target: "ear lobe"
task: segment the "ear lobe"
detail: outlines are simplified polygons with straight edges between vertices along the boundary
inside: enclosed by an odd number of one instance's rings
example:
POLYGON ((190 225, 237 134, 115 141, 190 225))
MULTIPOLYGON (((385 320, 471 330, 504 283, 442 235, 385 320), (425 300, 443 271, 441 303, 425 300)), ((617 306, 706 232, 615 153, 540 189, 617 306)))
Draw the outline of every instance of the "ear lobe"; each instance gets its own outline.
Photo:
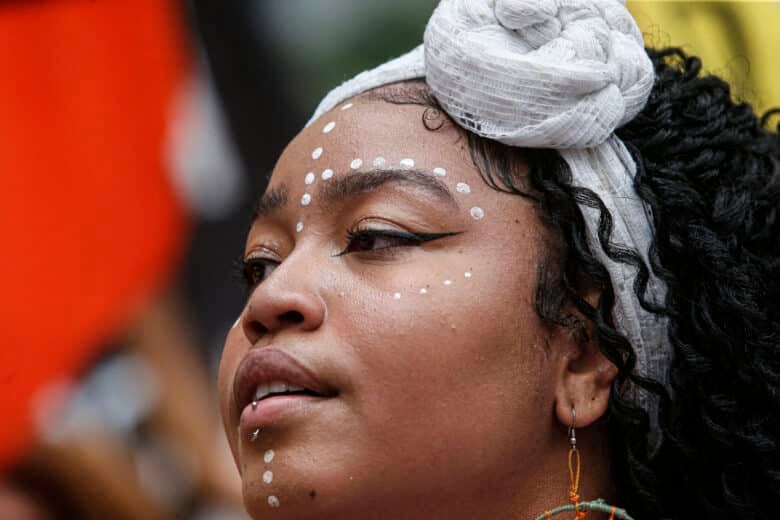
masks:
POLYGON ((576 427, 580 428, 589 426, 605 414, 608 406, 610 392, 612 384, 618 372, 617 367, 609 361, 592 341, 569 349, 559 358, 558 382, 555 393, 556 398, 555 409, 558 420, 567 427, 572 424, 572 408, 576 409, 576 427))

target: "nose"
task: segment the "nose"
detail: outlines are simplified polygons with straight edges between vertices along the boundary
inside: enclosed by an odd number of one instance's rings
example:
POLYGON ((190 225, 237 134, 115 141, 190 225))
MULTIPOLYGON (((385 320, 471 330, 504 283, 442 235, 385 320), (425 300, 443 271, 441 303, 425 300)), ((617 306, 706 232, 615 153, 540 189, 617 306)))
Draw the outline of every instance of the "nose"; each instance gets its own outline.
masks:
POLYGON ((300 264, 296 269, 294 259, 290 256, 270 274, 267 279, 257 286, 250 296, 242 318, 242 326, 244 333, 252 345, 256 343, 267 334, 277 334, 285 330, 314 331, 322 325, 325 315, 325 304, 315 285, 315 273, 300 264))

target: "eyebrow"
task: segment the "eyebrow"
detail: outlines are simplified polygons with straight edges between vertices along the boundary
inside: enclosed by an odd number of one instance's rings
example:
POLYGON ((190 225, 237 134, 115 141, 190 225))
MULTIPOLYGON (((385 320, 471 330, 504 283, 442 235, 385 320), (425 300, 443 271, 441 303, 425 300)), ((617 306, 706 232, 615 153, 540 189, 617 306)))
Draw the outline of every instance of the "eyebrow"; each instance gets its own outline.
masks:
MULTIPOLYGON (((344 176, 337 176, 325 183, 319 193, 315 198, 317 204, 328 210, 338 203, 375 191, 386 185, 391 184, 421 189, 443 202, 458 210, 459 205, 448 186, 437 178, 424 171, 415 169, 381 169, 362 173, 357 172, 344 176)), ((288 191, 285 185, 266 192, 258 201, 255 207, 253 219, 265 217, 282 209, 289 203, 288 191)))
POLYGON ((443 202, 457 208, 458 204, 446 184, 424 171, 413 169, 381 169, 362 173, 356 173, 335 178, 323 187, 319 195, 320 203, 324 208, 329 208, 340 202, 372 192, 386 185, 391 184, 421 189, 443 202))
POLYGON ((288 190, 286 186, 282 185, 281 187, 276 188, 266 191, 257 201, 254 207, 252 218, 253 221, 259 218, 265 217, 284 208, 288 203, 289 198, 288 194, 288 190))

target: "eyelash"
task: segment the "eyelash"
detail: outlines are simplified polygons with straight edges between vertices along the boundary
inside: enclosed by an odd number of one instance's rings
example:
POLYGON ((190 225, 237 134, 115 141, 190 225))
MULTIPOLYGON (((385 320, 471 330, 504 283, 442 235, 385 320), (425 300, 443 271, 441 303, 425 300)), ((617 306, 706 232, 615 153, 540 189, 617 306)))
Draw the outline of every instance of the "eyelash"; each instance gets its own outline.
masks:
MULTIPOLYGON (((340 252, 334 255, 338 257, 353 253, 360 253, 381 252, 389 253, 398 248, 419 246, 427 242, 459 234, 454 232, 446 233, 414 233, 397 230, 364 229, 362 230, 348 230, 346 236, 347 246, 340 252), (356 249, 352 247, 361 241, 372 241, 366 249, 356 249), (387 240, 392 244, 381 247, 373 247, 376 240, 387 240)), ((245 288, 250 291, 265 280, 271 274, 266 270, 270 267, 271 271, 279 265, 277 261, 261 257, 255 257, 247 259, 239 259, 236 265, 237 277, 243 280, 245 288), (262 268, 262 274, 257 273, 262 268)))

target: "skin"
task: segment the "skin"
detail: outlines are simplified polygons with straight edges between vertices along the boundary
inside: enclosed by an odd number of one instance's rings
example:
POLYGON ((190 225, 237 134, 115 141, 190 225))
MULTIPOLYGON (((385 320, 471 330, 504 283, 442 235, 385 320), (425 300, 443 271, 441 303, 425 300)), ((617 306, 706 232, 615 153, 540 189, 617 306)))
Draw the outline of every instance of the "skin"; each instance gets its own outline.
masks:
POLYGON ((219 373, 221 409, 229 442, 242 478, 244 503, 253 518, 425 519, 530 518, 568 502, 567 433, 576 406, 578 445, 583 458, 582 499, 613 498, 604 431, 593 422, 604 414, 615 369, 592 344, 578 344, 570 332, 543 325, 532 307, 538 266, 549 257, 549 240, 529 200, 497 192, 485 185, 471 161, 461 130, 450 122, 437 131, 427 130, 420 121, 425 108, 357 98, 349 111, 334 110, 303 131, 286 148, 273 173, 268 190, 287 187, 288 204, 254 221, 247 238, 244 258, 270 258, 267 278, 251 290, 240 323, 228 333, 219 373), (247 351, 272 345, 284 349, 303 361, 340 393, 312 413, 266 427, 257 443, 249 443, 250 432, 241 431, 232 393, 235 372, 247 351), (403 158, 413 158, 419 170, 448 169, 442 181, 452 193, 453 204, 423 186, 394 182, 326 205, 322 186, 349 175, 366 175, 378 155, 395 167, 403 158), (347 246, 346 231, 357 228, 457 234, 420 245, 387 246, 377 241, 368 252, 358 248, 337 257, 347 246), (478 222, 468 214, 471 206, 482 206, 487 216, 478 222), (303 179, 308 170, 318 173, 316 184, 306 187, 303 179), (302 207, 299 200, 307 188, 314 198, 310 206, 302 207), (271 447, 277 455, 271 465, 263 463, 263 453, 271 447), (458 182, 468 182, 472 192, 465 196, 454 189, 458 182), (281 506, 272 510, 267 503, 269 493, 279 497, 281 506), (266 468, 275 472, 271 486, 261 482, 266 468), (327 167, 337 172, 329 182, 318 176, 327 167), (357 173, 348 167, 355 157, 365 162, 357 173), (322 129, 330 120, 337 123, 334 131, 323 135, 322 129), (323 157, 312 161, 311 150, 323 146, 323 157), (302 234, 294 230, 299 219, 306 223, 302 234), (284 319, 293 311, 301 320, 284 319))

